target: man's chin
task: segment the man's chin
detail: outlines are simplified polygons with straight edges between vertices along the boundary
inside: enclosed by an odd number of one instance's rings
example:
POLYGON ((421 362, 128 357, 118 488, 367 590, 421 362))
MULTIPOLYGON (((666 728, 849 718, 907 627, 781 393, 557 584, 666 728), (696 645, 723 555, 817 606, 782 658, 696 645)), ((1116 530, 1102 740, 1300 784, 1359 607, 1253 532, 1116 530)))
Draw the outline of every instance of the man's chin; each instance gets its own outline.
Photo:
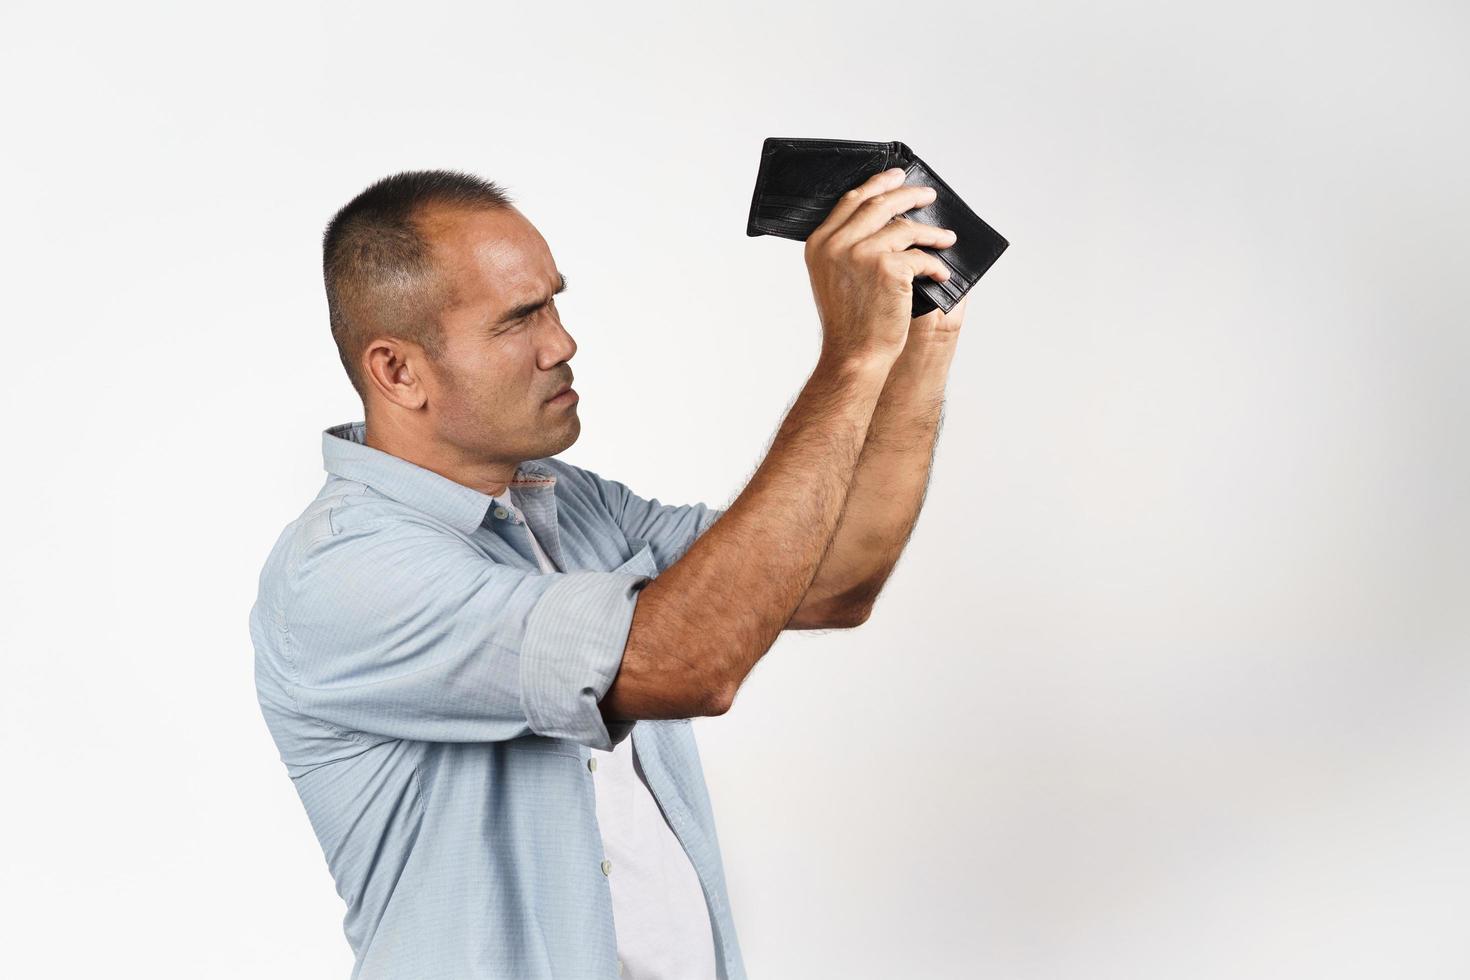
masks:
POLYGON ((573 410, 568 416, 563 425, 554 427, 559 436, 552 441, 552 448, 543 456, 554 456, 568 448, 576 442, 580 434, 580 420, 573 410))

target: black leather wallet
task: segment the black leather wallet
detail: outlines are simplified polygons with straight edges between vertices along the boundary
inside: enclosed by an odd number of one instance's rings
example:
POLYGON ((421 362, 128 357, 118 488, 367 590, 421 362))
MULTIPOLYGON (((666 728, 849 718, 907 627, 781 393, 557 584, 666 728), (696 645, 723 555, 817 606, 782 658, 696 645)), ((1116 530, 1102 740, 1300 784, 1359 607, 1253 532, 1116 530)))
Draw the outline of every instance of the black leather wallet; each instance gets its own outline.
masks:
POLYGON ((876 173, 896 167, 905 168, 905 184, 932 186, 937 190, 934 202, 904 213, 903 217, 951 229, 957 234, 955 245, 945 248, 913 245, 940 258, 951 270, 951 278, 939 283, 925 275, 914 278, 913 317, 939 308, 948 313, 1008 247, 1009 242, 980 218, 942 179, 903 142, 773 138, 765 138, 747 225, 747 236, 769 235, 801 241, 820 225, 843 194, 876 173))

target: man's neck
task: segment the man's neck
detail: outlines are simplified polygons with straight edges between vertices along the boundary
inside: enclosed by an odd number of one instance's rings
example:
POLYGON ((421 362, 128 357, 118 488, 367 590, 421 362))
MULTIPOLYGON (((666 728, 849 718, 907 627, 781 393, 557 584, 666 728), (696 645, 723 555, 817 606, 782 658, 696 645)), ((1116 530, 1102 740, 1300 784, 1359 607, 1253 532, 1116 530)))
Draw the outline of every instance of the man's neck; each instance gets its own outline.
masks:
POLYGON ((505 496, 520 464, 471 458, 455 447, 438 444, 417 434, 372 418, 365 423, 364 444, 370 447, 405 460, 453 481, 490 496, 505 496))

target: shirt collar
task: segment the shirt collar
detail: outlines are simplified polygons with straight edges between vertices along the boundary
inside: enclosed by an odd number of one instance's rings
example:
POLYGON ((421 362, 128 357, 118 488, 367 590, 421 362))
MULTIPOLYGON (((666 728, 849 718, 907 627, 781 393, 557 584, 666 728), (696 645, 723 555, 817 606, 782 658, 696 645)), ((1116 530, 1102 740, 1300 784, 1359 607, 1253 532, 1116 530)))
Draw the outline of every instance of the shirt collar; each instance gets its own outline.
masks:
MULTIPOLYGON (((365 444, 365 420, 333 426, 322 431, 323 468, 330 474, 365 484, 391 498, 428 514, 467 534, 481 526, 487 511, 497 498, 456 482, 423 467, 365 444)), ((556 478, 547 467, 536 461, 524 461, 518 468, 509 486, 541 487, 554 485, 556 478)), ((500 499, 508 499, 509 488, 500 499)))

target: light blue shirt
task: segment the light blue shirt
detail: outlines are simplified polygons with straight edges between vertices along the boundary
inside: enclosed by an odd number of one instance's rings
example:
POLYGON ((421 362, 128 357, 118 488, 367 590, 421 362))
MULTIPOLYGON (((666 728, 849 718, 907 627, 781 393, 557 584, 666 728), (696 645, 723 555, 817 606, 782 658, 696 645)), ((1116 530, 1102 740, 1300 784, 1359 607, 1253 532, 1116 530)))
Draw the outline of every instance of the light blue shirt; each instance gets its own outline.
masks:
POLYGON ((363 443, 364 424, 357 421, 323 431, 325 482, 317 497, 281 533, 265 562, 249 619, 259 704, 346 907, 343 930, 356 958, 351 980, 616 980, 619 972, 610 889, 588 758, 632 736, 647 782, 698 875, 711 920, 719 978, 745 979, 710 801, 689 719, 604 723, 597 704, 617 673, 640 589, 680 557, 723 511, 703 504, 669 505, 635 495, 626 486, 552 457, 524 462, 511 485, 529 528, 494 498, 363 443), (541 572, 530 531, 564 572, 541 572))

